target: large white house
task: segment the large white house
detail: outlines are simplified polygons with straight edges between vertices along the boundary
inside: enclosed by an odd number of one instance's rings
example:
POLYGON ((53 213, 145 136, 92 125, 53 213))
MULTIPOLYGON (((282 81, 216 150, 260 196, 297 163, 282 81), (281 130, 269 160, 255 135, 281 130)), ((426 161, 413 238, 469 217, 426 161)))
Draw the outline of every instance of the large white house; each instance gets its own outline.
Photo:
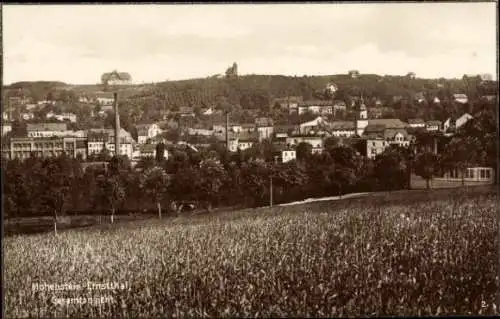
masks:
POLYGON ((295 135, 297 136, 291 136, 286 138, 286 145, 291 147, 295 147, 299 144, 303 142, 310 144, 312 147, 312 153, 321 153, 323 150, 323 138, 319 136, 318 136, 317 136, 295 135))
POLYGON ((60 121, 64 121, 67 120, 73 123, 76 123, 77 119, 77 117, 75 114, 71 113, 67 113, 57 114, 52 111, 51 111, 46 114, 46 118, 49 119, 54 118, 60 121))
POLYGON ((138 134, 138 143, 140 144, 144 144, 146 143, 148 139, 152 138, 162 133, 162 131, 159 126, 159 125, 155 123, 150 123, 152 124, 140 124, 136 126, 138 134))
POLYGON ((455 129, 455 130, 460 128, 461 127, 471 119, 474 117, 468 113, 464 113, 463 115, 455 119, 456 118, 449 118, 444 122, 443 127, 444 132, 449 133, 449 131, 455 129))
MULTIPOLYGON (((94 154, 98 154, 105 149, 107 149, 111 155, 115 155, 115 141, 114 139, 115 135, 114 130, 110 129, 91 129, 88 133, 87 137, 88 143, 87 141, 88 153, 89 155, 94 154)), ((133 154, 135 143, 130 133, 121 128, 120 133, 120 155, 126 155, 129 159, 133 159, 133 154)))

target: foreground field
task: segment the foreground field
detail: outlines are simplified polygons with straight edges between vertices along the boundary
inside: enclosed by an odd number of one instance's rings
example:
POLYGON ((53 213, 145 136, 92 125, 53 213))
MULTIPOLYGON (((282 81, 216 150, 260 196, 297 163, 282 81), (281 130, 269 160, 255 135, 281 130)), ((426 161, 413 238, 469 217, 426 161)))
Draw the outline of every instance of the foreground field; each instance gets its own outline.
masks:
POLYGON ((145 318, 163 315, 174 317, 297 316, 496 314, 495 302, 498 285, 498 246, 497 195, 490 190, 468 192, 449 190, 432 193, 380 196, 333 203, 325 202, 269 209, 249 210, 218 215, 158 221, 145 221, 89 230, 64 232, 57 238, 49 234, 7 238, 4 243, 5 286, 5 314, 7 318, 35 317, 99 317, 103 316, 145 318), (66 290, 52 291, 36 291, 32 284, 66 284, 66 290), (111 283, 108 287, 85 286, 87 282, 102 284, 111 283))

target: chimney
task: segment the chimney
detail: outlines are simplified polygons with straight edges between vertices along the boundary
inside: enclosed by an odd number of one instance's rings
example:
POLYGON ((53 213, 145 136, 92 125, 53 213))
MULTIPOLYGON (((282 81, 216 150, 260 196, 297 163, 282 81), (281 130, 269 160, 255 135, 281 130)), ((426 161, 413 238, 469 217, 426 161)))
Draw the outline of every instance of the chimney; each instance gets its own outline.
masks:
POLYGON ((230 149, 229 146, 229 113, 230 112, 226 111, 226 130, 225 128, 226 146, 226 147, 228 154, 230 149))
POLYGON ((117 92, 114 92, 114 101, 115 121, 115 155, 118 156, 120 155, 120 129, 119 112, 118 107, 117 92))

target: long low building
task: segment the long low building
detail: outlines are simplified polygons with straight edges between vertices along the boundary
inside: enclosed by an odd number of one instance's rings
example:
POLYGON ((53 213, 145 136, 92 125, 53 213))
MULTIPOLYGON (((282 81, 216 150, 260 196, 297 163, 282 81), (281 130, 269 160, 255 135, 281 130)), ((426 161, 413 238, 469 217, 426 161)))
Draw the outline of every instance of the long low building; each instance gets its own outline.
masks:
POLYGON ((20 137, 16 138, 12 138, 2 146, 2 157, 5 159, 25 159, 32 156, 41 157, 45 157, 58 156, 64 153, 72 157, 76 157, 81 156, 82 159, 86 159, 87 155, 87 144, 85 138, 71 137, 50 137, 46 138, 42 137, 20 137))

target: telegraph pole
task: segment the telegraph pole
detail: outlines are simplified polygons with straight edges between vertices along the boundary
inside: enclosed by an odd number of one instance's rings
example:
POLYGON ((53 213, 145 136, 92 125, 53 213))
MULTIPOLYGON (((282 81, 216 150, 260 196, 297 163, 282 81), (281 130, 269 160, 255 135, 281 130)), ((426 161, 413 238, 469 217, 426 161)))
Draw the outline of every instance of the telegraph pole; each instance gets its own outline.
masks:
POLYGON ((118 100, 118 96, 117 92, 113 92, 114 97, 114 101, 115 121, 115 155, 118 157, 120 154, 120 122, 119 117, 118 100))
POLYGON ((270 207, 274 206, 273 205, 273 177, 271 173, 270 178, 270 207))
POLYGON ((226 110, 226 112, 225 117, 226 115, 225 122, 226 120, 225 128, 226 126, 225 130, 226 148, 226 149, 228 156, 230 151, 229 144, 229 110, 226 110))

